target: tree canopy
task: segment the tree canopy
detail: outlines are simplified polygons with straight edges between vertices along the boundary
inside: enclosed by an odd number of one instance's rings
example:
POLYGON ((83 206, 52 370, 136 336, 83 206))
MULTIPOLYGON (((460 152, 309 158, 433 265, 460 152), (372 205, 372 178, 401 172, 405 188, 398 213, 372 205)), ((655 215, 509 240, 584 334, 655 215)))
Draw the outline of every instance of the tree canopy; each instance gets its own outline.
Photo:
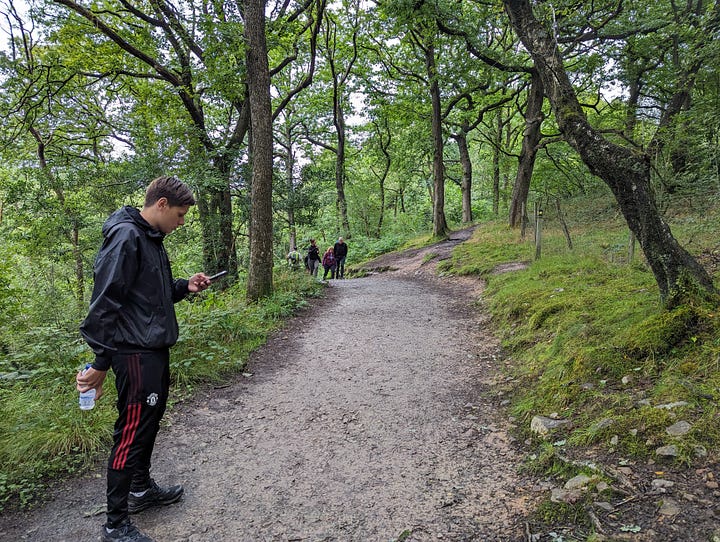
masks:
POLYGON ((708 274, 674 238, 662 216, 663 198, 715 187, 718 174, 718 4, 604 0, 587 5, 567 1, 533 4, 527 1, 465 2, 384 0, 370 5, 350 0, 332 4, 319 0, 268 3, 261 9, 251 2, 109 1, 90 3, 77 0, 20 3, 2 0, 4 41, 0 58, 3 168, 0 172, 1 218, 10 242, 29 258, 44 258, 43 265, 61 265, 78 310, 83 306, 98 224, 117 204, 137 202, 139 191, 154 176, 172 171, 190 183, 198 195, 197 218, 187 235, 200 239, 196 250, 186 247, 185 258, 209 272, 226 269, 234 276, 248 274, 248 297, 255 300, 272 292, 273 260, 311 237, 362 236, 378 239, 402 228, 431 229, 435 236, 446 236, 453 225, 507 213, 510 227, 521 225, 530 199, 566 197, 604 184, 611 190, 657 281, 660 298, 673 305, 691 290, 716 294, 708 274))

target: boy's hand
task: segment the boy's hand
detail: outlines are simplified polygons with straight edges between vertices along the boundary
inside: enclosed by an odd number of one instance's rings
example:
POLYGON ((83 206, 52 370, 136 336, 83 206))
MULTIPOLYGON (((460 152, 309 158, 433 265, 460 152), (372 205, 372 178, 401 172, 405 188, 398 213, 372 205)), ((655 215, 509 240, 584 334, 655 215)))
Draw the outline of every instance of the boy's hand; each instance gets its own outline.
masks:
POLYGON ((97 400, 103 395, 103 385, 107 372, 105 371, 99 371, 91 367, 83 371, 79 371, 76 376, 76 388, 80 393, 92 389, 96 389, 96 395, 95 399, 97 400))
POLYGON ((195 293, 200 292, 208 288, 211 284, 211 280, 206 274, 202 273, 198 273, 189 278, 188 288, 190 292, 195 293))

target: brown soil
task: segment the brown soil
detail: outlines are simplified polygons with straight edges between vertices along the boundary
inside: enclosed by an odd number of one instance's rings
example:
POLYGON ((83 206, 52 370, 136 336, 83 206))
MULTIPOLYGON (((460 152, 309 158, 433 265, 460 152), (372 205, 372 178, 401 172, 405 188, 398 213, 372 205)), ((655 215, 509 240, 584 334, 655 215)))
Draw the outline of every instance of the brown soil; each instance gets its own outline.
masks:
MULTIPOLYGON (((435 246, 377 259, 364 270, 383 269, 388 272, 350 280, 330 281, 326 296, 289 323, 252 356, 245 373, 223 386, 203 391, 168 414, 156 446, 152 475, 161 483, 183 483, 187 492, 179 504, 134 515, 135 524, 159 542, 310 541, 364 542, 407 541, 569 541, 589 529, 574 525, 543 526, 527 518, 554 484, 518 473, 525 456, 509 434, 513 423, 501 405, 504 360, 479 303, 483 284, 473 279, 437 278, 434 264, 449 256, 453 247, 471 235, 468 229, 435 246)), ((101 469, 57 488, 44 506, 30 512, 5 514, 0 520, 0 540, 97 541, 104 502, 104 473, 101 469)), ((704 485, 702 500, 687 498, 681 505, 693 504, 690 522, 658 517, 658 508, 635 483, 637 498, 623 485, 625 504, 616 504, 616 521, 608 511, 595 511, 597 521, 625 540, 696 540, 693 522, 708 527, 719 499, 704 485), (643 527, 640 534, 620 530, 629 524, 643 527), (646 538, 651 523, 656 538, 646 538)), ((708 469, 699 475, 668 473, 692 482, 688 495, 696 489, 698 476, 707 482, 708 469)))

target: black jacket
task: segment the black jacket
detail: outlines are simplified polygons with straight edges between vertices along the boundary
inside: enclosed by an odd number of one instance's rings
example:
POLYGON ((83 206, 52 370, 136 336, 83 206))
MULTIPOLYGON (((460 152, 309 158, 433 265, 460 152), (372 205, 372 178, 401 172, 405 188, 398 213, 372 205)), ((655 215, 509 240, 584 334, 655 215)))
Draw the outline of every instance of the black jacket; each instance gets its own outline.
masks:
POLYGON ((109 370, 113 354, 162 349, 172 346, 178 340, 178 326, 173 304, 188 295, 188 281, 183 279, 173 280, 169 260, 163 245, 164 234, 156 230, 145 221, 136 208, 127 206, 113 213, 103 225, 104 242, 96 258, 94 268, 94 286, 88 315, 81 325, 80 332, 96 355, 93 367, 98 370, 109 370))
POLYGON ((346 257, 348 252, 348 247, 346 243, 336 242, 334 246, 334 254, 337 260, 341 259, 346 257))
POLYGON ((321 261, 321 257, 320 256, 318 247, 314 245, 310 245, 307 250, 308 250, 308 260, 313 261, 321 261))

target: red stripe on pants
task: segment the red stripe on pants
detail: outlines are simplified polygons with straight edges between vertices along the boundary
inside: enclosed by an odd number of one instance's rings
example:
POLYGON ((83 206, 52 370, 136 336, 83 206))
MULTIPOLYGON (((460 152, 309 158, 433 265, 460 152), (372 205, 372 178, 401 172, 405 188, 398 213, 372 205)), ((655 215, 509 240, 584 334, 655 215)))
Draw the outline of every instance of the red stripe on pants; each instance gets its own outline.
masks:
POLYGON ((141 404, 136 403, 128 406, 127 418, 122 437, 115 453, 115 461, 113 461, 112 468, 118 470, 124 469, 130 447, 135 439, 135 435, 140 424, 140 414, 141 404))
POLYGON ((138 403, 128 405, 127 411, 127 418, 120 443, 117 448, 112 466, 113 469, 119 470, 124 469, 130 447, 134 440, 140 420, 140 414, 142 405, 138 403))
POLYGON ((112 468, 119 470, 124 468, 127 460, 130 448, 134 442, 140 422, 141 404, 136 402, 138 399, 138 393, 141 388, 142 376, 139 354, 131 354, 126 359, 127 378, 129 386, 129 390, 127 398, 127 412, 121 440, 115 452, 115 457, 112 464, 112 468))

